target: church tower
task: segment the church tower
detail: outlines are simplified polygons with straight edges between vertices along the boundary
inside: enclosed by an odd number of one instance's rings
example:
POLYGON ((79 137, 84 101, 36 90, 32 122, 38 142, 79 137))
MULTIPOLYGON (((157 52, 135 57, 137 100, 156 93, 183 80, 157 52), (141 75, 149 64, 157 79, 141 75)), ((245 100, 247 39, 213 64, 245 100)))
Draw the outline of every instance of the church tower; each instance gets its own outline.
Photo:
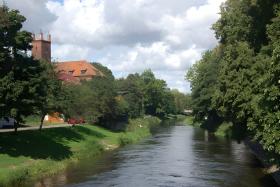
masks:
POLYGON ((39 36, 34 34, 33 33, 32 50, 32 55, 35 59, 39 60, 41 59, 46 60, 46 61, 51 63, 51 36, 52 35, 48 34, 47 39, 45 39, 43 33, 41 32, 39 36))

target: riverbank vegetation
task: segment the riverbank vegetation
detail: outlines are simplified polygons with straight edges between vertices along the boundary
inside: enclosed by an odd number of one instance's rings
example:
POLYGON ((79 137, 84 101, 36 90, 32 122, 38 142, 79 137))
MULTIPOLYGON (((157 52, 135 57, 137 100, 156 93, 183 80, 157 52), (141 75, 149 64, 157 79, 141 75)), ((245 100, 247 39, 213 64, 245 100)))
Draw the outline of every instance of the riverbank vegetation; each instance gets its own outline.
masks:
POLYGON ((103 151, 115 149, 123 145, 136 142, 147 136, 151 135, 151 130, 156 127, 160 127, 161 120, 155 117, 147 116, 148 117, 130 120, 125 131, 121 132, 114 132, 98 126, 87 125, 63 128, 47 129, 40 131, 24 131, 18 132, 17 136, 10 133, 1 134, 0 139, 1 144, 0 165, 0 186, 18 186, 21 182, 46 176, 53 175, 61 171, 66 169, 69 164, 76 162, 87 157, 92 157, 103 152, 103 151))
POLYGON ((280 110, 279 102, 280 100, 280 65, 279 61, 280 49, 280 37, 279 33, 280 27, 280 5, 279 1, 273 0, 269 1, 259 0, 227 0, 221 7, 221 18, 212 26, 220 43, 213 49, 205 52, 201 60, 194 65, 187 74, 187 79, 191 82, 192 90, 193 109, 196 120, 202 122, 204 127, 212 131, 232 129, 232 133, 240 137, 249 136, 259 142, 262 146, 270 155, 271 160, 279 164, 280 144, 279 128, 280 110))

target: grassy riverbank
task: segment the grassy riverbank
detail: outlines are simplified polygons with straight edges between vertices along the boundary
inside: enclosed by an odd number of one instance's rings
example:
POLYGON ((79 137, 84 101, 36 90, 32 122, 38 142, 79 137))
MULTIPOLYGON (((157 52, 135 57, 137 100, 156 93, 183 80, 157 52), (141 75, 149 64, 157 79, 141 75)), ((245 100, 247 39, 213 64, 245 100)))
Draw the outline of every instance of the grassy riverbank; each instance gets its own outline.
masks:
POLYGON ((183 118, 183 123, 186 125, 190 125, 194 127, 201 127, 201 123, 195 121, 193 116, 185 116, 184 120, 183 118))
MULTIPOLYGON (((232 123, 227 122, 223 122, 213 133, 217 136, 224 137, 232 137, 232 125, 233 127, 232 123)), ((185 116, 185 118, 183 120, 184 124, 189 125, 196 127, 202 127, 202 123, 196 122, 194 121, 194 117, 192 116, 185 116)))
POLYGON ((37 131, 26 131, 20 132, 16 135, 9 133, 1 134, 0 139, 0 186, 15 186, 23 181, 34 179, 55 174, 64 169, 70 164, 78 161, 86 157, 92 157, 104 151, 114 149, 126 144, 137 142, 141 139, 150 135, 152 127, 159 126, 161 121, 157 118, 153 117, 147 117, 145 118, 130 120, 126 132, 113 132, 97 126, 92 126, 90 125, 51 129, 46 129, 41 132, 37 131))

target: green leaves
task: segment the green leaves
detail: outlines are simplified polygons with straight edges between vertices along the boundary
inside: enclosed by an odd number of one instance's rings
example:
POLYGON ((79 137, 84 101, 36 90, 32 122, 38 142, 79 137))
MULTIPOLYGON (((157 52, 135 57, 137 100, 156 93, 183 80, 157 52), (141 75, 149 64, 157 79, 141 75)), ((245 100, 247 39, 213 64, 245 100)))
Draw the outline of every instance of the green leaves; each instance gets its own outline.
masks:
MULTIPOLYGON (((203 120, 206 116, 209 122, 209 116, 216 113, 225 121, 232 121, 237 128, 240 134, 245 126, 250 132, 263 146, 267 150, 274 154, 280 154, 280 102, 280 46, 280 3, 276 0, 267 1, 263 0, 228 0, 221 6, 221 18, 213 25, 216 35, 220 42, 217 48, 204 54, 203 58, 192 67, 186 76, 191 83, 192 90, 193 107, 196 119, 203 120)), ((208 128, 216 125, 208 123, 208 128)))
POLYGON ((26 19, 15 10, 10 10, 5 6, 1 6, 0 9, 0 112, 0 118, 4 116, 10 116, 16 118, 17 122, 21 122, 23 117, 34 113, 45 106, 49 90, 47 86, 49 79, 49 75, 44 76, 44 72, 46 74, 48 68, 44 64, 37 61, 25 54, 26 51, 32 49, 30 44, 32 40, 31 33, 21 30, 22 24, 26 19))
POLYGON ((213 102, 212 100, 217 86, 219 67, 218 63, 220 56, 220 52, 218 48, 211 51, 207 51, 203 56, 202 60, 196 63, 187 74, 187 79, 191 82, 192 94, 192 105, 195 116, 197 120, 203 120, 210 117, 209 114, 214 110, 213 106, 213 102))

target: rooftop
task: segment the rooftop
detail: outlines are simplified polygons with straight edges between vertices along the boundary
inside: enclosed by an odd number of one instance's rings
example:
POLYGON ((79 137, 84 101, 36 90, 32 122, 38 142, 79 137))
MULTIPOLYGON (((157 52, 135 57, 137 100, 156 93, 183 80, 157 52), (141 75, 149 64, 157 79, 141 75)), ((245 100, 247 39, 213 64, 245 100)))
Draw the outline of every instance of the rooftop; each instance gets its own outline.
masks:
POLYGON ((101 72, 90 63, 85 60, 81 60, 79 61, 72 61, 60 62, 56 64, 56 68, 57 72, 63 74, 67 74, 71 75, 75 77, 86 77, 101 76, 103 75, 102 72, 101 72))

